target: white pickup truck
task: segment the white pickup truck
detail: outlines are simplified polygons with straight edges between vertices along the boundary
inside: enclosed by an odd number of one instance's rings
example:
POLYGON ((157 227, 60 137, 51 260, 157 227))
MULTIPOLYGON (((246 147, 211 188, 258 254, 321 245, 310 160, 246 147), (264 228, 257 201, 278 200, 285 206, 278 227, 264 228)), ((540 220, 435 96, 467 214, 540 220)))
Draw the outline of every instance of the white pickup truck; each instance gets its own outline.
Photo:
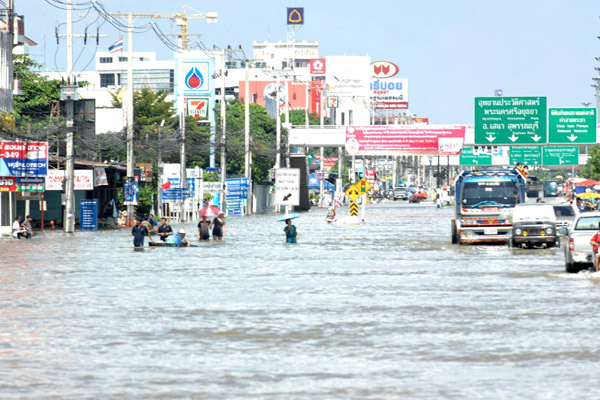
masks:
POLYGON ((565 264, 566 272, 575 273, 580 271, 593 265, 593 249, 589 242, 594 234, 600 230, 600 212, 584 212, 576 216, 569 229, 561 228, 560 233, 567 234, 567 246, 565 246, 565 264))

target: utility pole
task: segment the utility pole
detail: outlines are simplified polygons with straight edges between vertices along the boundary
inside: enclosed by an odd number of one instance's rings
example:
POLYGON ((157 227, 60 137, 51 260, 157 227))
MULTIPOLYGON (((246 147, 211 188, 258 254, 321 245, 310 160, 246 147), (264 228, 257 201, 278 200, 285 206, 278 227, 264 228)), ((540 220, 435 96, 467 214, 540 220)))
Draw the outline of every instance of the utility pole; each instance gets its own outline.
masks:
MULTIPOLYGON (((134 139, 134 133, 133 129, 134 119, 134 104, 133 81, 133 16, 132 12, 127 13, 128 21, 128 57, 127 80, 127 164, 127 177, 132 180, 134 179, 134 166, 135 162, 134 155, 134 147, 133 143, 134 139)), ((131 228, 134 224, 134 205, 127 205, 127 226, 131 228)))
POLYGON ((221 79, 222 81, 221 90, 221 159, 220 163, 221 169, 221 186, 222 194, 220 197, 221 202, 220 207, 223 212, 226 212, 226 100, 225 91, 226 87, 225 82, 226 74, 225 76, 226 66, 226 50, 224 47, 221 52, 222 59, 221 68, 221 79))
MULTIPOLYGON (((98 41, 100 37, 106 37, 106 35, 74 35, 72 29, 73 25, 72 14, 72 0, 66 0, 66 30, 67 50, 66 54, 67 70, 67 76, 66 87, 63 85, 62 89, 66 89, 67 97, 65 98, 66 120, 66 149, 65 172, 65 178, 63 182, 65 194, 65 208, 63 218, 63 228, 65 233, 73 233, 75 229, 74 180, 74 103, 77 99, 77 86, 76 81, 73 75, 73 37, 95 37, 98 41)), ((57 39, 62 36, 57 33, 57 39)), ((59 145, 57 140, 57 155, 59 145)))
POLYGON ((281 130, 280 107, 280 84, 279 75, 277 75, 276 80, 276 152, 276 158, 275 167, 276 169, 281 167, 281 162, 280 164, 281 158, 281 130))
POLYGON ((180 215, 180 222, 187 222, 187 213, 185 210, 185 202, 184 198, 183 193, 187 188, 186 153, 186 127, 185 114, 182 110, 179 116, 180 118, 180 187, 182 191, 182 201, 180 215))
POLYGON ((245 178, 247 178, 250 183, 249 194, 247 201, 247 207, 246 214, 252 214, 253 205, 252 202, 252 188, 251 179, 252 175, 251 166, 252 154, 250 148, 250 108, 249 67, 250 61, 246 58, 245 65, 245 134, 245 178))
MULTIPOLYGON (((65 233, 73 233, 75 224, 74 208, 74 134, 73 130, 74 120, 74 99, 68 99, 66 102, 66 123, 67 133, 65 172, 65 180, 63 181, 65 192, 65 210, 63 218, 63 227, 65 233)), ((67 40, 67 86, 70 86, 73 79, 73 49, 72 14, 72 4, 71 0, 67 0, 66 9, 67 14, 66 18, 67 40)))

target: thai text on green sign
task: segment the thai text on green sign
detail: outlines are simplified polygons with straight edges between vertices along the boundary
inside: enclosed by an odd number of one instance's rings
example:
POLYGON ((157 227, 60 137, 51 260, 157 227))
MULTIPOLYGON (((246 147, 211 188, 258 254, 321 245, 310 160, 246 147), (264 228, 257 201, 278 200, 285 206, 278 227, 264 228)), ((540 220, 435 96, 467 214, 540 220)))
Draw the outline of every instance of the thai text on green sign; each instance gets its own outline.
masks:
POLYGON ((547 115, 546 102, 546 97, 477 97, 475 101, 475 144, 481 145, 518 144, 545 144, 547 140, 547 132, 546 119, 547 115))
POLYGON ((564 143, 569 144, 596 143, 596 108, 549 108, 548 139, 549 143, 564 143))

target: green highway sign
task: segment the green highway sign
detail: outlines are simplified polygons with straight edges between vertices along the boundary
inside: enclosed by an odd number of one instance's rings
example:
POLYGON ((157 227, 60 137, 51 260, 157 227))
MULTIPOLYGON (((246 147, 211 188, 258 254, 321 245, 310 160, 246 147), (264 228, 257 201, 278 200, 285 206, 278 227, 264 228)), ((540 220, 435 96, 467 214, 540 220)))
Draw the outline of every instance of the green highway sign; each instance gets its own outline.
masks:
POLYGON ((596 108, 550 108, 548 115, 548 142, 555 144, 573 144, 596 143, 596 108))
POLYGON ((475 97, 475 145, 501 145, 505 144, 512 145, 543 144, 547 143, 547 133, 546 120, 547 116, 546 97, 475 97))
POLYGON ((473 147, 463 147, 462 152, 460 156, 460 165, 486 165, 484 166, 492 165, 492 158, 491 154, 475 154, 473 147))
POLYGON ((509 154, 509 160, 510 164, 514 165, 518 162, 524 165, 542 165, 542 151, 540 146, 519 146, 517 147, 510 147, 509 154))
POLYGON ((578 165, 579 161, 579 146, 547 146, 543 148, 543 165, 578 165))

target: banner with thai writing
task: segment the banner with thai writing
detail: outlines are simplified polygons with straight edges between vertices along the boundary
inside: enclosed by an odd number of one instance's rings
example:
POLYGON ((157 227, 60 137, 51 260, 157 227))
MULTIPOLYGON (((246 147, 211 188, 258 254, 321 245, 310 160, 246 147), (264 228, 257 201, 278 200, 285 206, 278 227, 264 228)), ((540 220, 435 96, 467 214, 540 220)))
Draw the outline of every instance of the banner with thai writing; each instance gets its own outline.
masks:
MULTIPOLYGON (((94 174, 94 170, 88 169, 90 170, 74 170, 74 190, 93 190, 94 174)), ((63 190, 63 182, 65 179, 65 170, 49 170, 46 179, 46 191, 54 191, 63 190)))
POLYGON ((346 131, 346 154, 351 155, 453 155, 461 153, 465 137, 465 126, 438 126, 391 125, 387 126, 347 126, 346 131))
POLYGON ((0 176, 46 176, 48 169, 48 146, 47 142, 0 142, 0 176))

